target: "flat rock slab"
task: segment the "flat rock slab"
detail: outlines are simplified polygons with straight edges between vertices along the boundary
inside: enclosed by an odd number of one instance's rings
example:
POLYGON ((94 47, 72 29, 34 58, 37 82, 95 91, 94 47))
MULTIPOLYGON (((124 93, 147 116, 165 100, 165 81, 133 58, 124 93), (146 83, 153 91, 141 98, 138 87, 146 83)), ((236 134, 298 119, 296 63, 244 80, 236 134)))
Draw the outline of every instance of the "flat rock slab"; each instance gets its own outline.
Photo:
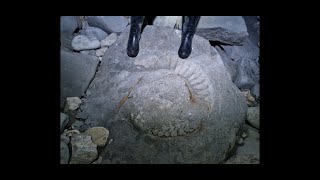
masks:
POLYGON ((87 21, 90 26, 99 28, 108 33, 121 33, 126 26, 128 25, 129 21, 123 16, 87 16, 87 21))
POLYGON ((205 38, 208 40, 214 41, 218 41, 224 43, 232 45, 242 45, 245 39, 247 39, 249 35, 247 31, 246 23, 242 17, 243 16, 201 16, 197 27, 196 34, 205 38))
POLYGON ((216 50, 210 46, 209 42, 203 38, 196 35, 193 40, 193 50, 191 55, 186 59, 179 58, 178 51, 180 44, 181 31, 166 27, 146 26, 142 34, 140 42, 140 52, 136 58, 127 57, 126 50, 130 27, 126 28, 118 38, 114 45, 107 50, 104 55, 98 71, 89 88, 91 95, 85 99, 86 103, 80 106, 81 111, 77 111, 81 116, 88 117, 87 121, 95 122, 100 126, 106 127, 110 132, 109 138, 114 140, 107 145, 102 154, 104 161, 101 163, 222 163, 230 149, 234 146, 236 133, 244 122, 247 108, 245 99, 238 88, 232 83, 220 56, 216 50))
POLYGON ((93 78, 95 74, 98 64, 99 60, 96 58, 88 55, 77 53, 61 51, 60 56, 60 95, 62 98, 71 97, 81 97, 89 85, 90 82, 93 78))

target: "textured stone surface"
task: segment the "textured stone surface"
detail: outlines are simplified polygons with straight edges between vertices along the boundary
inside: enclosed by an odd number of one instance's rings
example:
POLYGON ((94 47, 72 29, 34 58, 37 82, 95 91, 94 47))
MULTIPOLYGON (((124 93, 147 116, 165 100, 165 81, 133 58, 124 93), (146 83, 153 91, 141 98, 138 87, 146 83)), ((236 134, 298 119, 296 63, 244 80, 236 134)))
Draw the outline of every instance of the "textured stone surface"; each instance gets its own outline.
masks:
POLYGON ((71 110, 71 111, 75 110, 79 107, 82 102, 80 98, 76 97, 67 97, 66 100, 66 110, 71 110))
POLYGON ((87 19, 86 19, 89 25, 93 27, 97 27, 103 30, 108 33, 113 33, 113 32, 117 33, 121 33, 123 30, 128 24, 128 19, 127 19, 123 16, 87 16, 87 19))
POLYGON ((105 146, 109 135, 109 131, 106 128, 102 127, 93 127, 84 132, 85 135, 88 135, 92 137, 93 144, 94 142, 97 146, 101 147, 105 146))
POLYGON ((247 108, 244 96, 228 77, 227 71, 218 52, 212 48, 207 40, 196 35, 193 40, 193 50, 191 55, 186 59, 179 58, 178 53, 181 31, 163 27, 145 26, 140 42, 140 52, 136 58, 127 57, 126 48, 129 32, 129 26, 124 30, 113 46, 108 49, 103 57, 99 70, 89 88, 91 95, 87 98, 86 103, 80 106, 82 111, 78 113, 88 117, 87 121, 92 121, 110 130, 110 139, 115 139, 107 147, 102 155, 107 163, 221 163, 225 158, 226 154, 235 143, 235 135, 245 118, 247 108))
POLYGON ((78 35, 74 37, 71 44, 74 50, 79 51, 83 50, 87 50, 96 49, 100 47, 100 41, 94 36, 90 36, 90 38, 86 36, 82 35, 78 35))
POLYGON ((98 156, 97 145, 92 142, 91 137, 91 136, 82 135, 78 135, 71 138, 72 153, 71 155, 70 164, 89 164, 93 162, 98 156))

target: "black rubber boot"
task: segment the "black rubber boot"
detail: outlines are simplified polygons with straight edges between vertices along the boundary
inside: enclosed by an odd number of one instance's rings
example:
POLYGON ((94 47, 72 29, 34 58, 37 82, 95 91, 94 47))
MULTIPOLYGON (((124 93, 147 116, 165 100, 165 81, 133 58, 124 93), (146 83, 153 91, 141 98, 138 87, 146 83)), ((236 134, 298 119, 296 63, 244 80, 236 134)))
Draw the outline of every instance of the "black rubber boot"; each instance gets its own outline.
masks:
POLYGON ((131 19, 130 32, 127 47, 127 55, 131 57, 135 57, 138 55, 139 51, 139 43, 141 35, 141 28, 144 20, 144 16, 132 16, 131 19))
POLYGON ((200 18, 200 16, 185 16, 184 18, 184 22, 182 28, 182 33, 181 44, 179 49, 178 54, 180 58, 185 59, 191 54, 192 48, 192 40, 196 30, 198 22, 199 22, 200 18))

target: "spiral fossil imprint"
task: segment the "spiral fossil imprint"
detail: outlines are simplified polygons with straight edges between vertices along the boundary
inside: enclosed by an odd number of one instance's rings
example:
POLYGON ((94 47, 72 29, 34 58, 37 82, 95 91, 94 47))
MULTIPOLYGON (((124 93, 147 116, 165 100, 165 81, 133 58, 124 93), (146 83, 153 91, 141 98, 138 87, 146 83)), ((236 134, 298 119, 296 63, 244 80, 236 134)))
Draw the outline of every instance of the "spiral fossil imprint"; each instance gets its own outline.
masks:
MULTIPOLYGON (((165 83, 169 83, 168 86, 187 92, 188 96, 184 99, 189 99, 187 102, 180 104, 182 110, 180 115, 172 115, 168 114, 163 120, 157 113, 151 118, 146 118, 144 109, 150 109, 150 107, 139 107, 139 109, 134 109, 130 118, 134 125, 151 135, 162 137, 173 137, 186 135, 195 132, 201 128, 212 108, 212 93, 213 89, 211 84, 209 78, 203 70, 201 66, 191 61, 179 59, 176 55, 169 52, 164 54, 151 56, 147 59, 136 58, 134 61, 134 68, 138 67, 143 68, 143 72, 151 73, 154 77, 157 71, 165 72, 158 78, 165 83), (190 117, 181 115, 182 113, 197 114, 197 118, 193 119, 190 117), (168 76, 162 75, 164 74, 168 74, 168 76), (187 112, 182 112, 188 109, 187 112), (178 82, 184 82, 182 83, 176 83, 178 82)), ((123 97, 115 109, 120 110, 121 106, 125 104, 126 102, 136 89, 143 85, 143 82, 146 77, 141 76, 137 81, 130 89, 125 97, 123 97)), ((145 101, 152 101, 147 99, 146 91, 140 90, 144 91, 137 95, 142 96, 145 101)), ((153 82, 146 81, 147 85, 147 89, 151 89, 153 82)), ((167 103, 172 104, 172 106, 176 105, 173 97, 173 100, 166 101, 167 103)), ((160 99, 159 102, 154 102, 154 104, 164 102, 160 99)), ((156 84, 154 88, 158 89, 159 84, 156 84)), ((172 96, 177 97, 177 95, 170 92, 172 96)), ((159 88, 159 91, 164 91, 163 89, 159 88)), ((135 101, 133 97, 129 100, 135 101)), ((161 111, 158 108, 157 111, 161 111)))

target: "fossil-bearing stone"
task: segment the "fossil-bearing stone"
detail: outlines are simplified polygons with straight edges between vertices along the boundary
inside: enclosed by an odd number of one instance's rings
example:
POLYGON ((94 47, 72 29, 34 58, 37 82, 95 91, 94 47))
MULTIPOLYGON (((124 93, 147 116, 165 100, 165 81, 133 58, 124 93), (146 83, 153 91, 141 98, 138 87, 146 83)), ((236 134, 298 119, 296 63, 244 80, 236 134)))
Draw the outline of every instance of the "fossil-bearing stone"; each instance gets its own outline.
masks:
POLYGON ((138 56, 133 58, 127 56, 126 49, 130 27, 126 27, 113 46, 106 51, 98 71, 89 88, 91 95, 86 99, 86 103, 81 105, 78 113, 88 117, 87 121, 91 121, 110 130, 109 138, 115 140, 107 146, 101 155, 106 160, 102 163, 222 163, 228 153, 233 148, 239 128, 244 122, 247 108, 245 99, 238 88, 232 83, 223 64, 222 60, 216 49, 212 48, 207 40, 195 35, 193 41, 193 49, 191 55, 186 59, 179 58, 178 51, 181 41, 181 31, 166 27, 146 26, 142 33, 140 43, 140 50, 138 56))

